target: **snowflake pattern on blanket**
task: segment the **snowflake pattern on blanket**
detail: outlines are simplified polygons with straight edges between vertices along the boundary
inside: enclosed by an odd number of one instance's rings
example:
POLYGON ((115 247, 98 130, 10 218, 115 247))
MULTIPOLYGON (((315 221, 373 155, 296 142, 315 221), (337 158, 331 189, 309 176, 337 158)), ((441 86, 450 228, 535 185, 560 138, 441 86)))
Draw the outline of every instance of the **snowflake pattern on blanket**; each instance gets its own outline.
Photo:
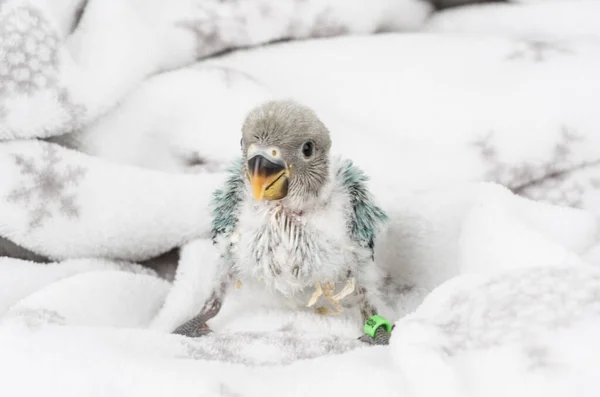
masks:
POLYGON ((18 154, 14 154, 14 162, 18 167, 23 180, 22 184, 10 192, 6 200, 14 204, 26 207, 29 212, 29 226, 30 230, 41 226, 44 221, 56 215, 60 215, 75 219, 79 216, 80 208, 76 201, 76 194, 72 192, 71 188, 81 182, 86 173, 86 169, 82 165, 75 166, 64 163, 57 152, 56 145, 44 145, 41 149, 40 157, 29 157, 18 154))
MULTIPOLYGON (((75 102, 69 89, 60 83, 59 78, 61 63, 60 51, 61 41, 56 31, 41 10, 29 4, 8 9, 6 13, 0 14, 0 51, 3 55, 5 61, 0 63, 0 122, 6 121, 10 114, 9 101, 22 100, 33 100, 36 95, 42 93, 50 93, 49 98, 54 98, 64 110, 66 117, 60 128, 61 133, 72 132, 82 127, 86 109, 84 105, 75 102)), ((0 138, 2 138, 2 128, 0 128, 0 138)), ((19 135, 13 131, 9 135, 19 135)))
MULTIPOLYGON (((531 337, 537 331, 554 331, 572 326, 590 315, 600 316, 600 273, 595 269, 559 267, 548 267, 516 270, 509 274, 496 277, 474 288, 455 292, 448 296, 438 308, 434 316, 425 320, 439 331, 443 338, 439 347, 449 356, 455 356, 469 350, 484 350, 510 343, 520 343, 527 354, 540 361, 543 348, 533 342, 531 337), (576 293, 572 290, 575 286, 579 286, 576 293)), ((420 318, 416 317, 405 322, 424 321, 420 318)))
POLYGON ((575 155, 577 149, 581 148, 585 143, 585 139, 567 127, 561 126, 554 147, 550 150, 545 160, 536 162, 526 161, 519 163, 509 163, 502 160, 502 153, 499 153, 493 142, 494 138, 493 132, 473 143, 487 167, 485 180, 497 182, 510 189, 513 193, 539 201, 544 201, 559 205, 582 208, 584 195, 587 191, 596 190, 600 187, 599 179, 594 172, 594 167, 600 166, 600 153, 597 158, 590 161, 578 161, 575 155))
POLYGON ((519 60, 529 60, 535 63, 542 62, 553 56, 568 55, 572 55, 573 51, 561 44, 542 40, 521 40, 516 43, 515 50, 508 55, 505 59, 510 61, 519 60))
POLYGON ((292 330, 272 333, 245 332, 232 334, 213 334, 197 339, 186 339, 182 342, 187 353, 184 357, 199 360, 220 361, 229 363, 260 366, 265 365, 283 365, 290 364, 299 360, 311 359, 327 355, 334 355, 341 354, 360 347, 364 347, 363 343, 355 339, 335 337, 312 338, 292 330), (264 356, 255 354, 260 351, 265 352, 264 356))
MULTIPOLYGON (((437 28, 428 23, 439 15, 427 15, 418 23, 426 32, 404 33, 400 21, 424 0, 380 1, 289 0, 56 1, 0 0, 0 253, 11 256, 18 246, 59 262, 38 264, 1 257, 0 263, 0 367, 11 370, 0 388, 30 395, 86 395, 90 387, 99 395, 151 395, 165 389, 191 395, 268 396, 294 389, 299 396, 334 390, 349 395, 397 395, 399 383, 417 378, 437 388, 446 374, 427 362, 425 351, 449 368, 450 382, 486 394, 513 395, 485 385, 491 377, 516 389, 525 387, 530 395, 544 395, 515 377, 504 377, 495 364, 498 358, 525 378, 538 378, 550 387, 567 371, 581 377, 586 368, 564 360, 579 347, 597 360, 587 368, 599 368, 600 275, 580 269, 600 261, 600 226, 594 216, 600 213, 600 170, 600 120, 594 111, 600 86, 595 78, 600 61, 599 28, 580 25, 565 33, 561 29, 580 18, 556 13, 558 23, 524 16, 515 21, 470 17, 437 28), (221 170, 207 168, 238 150, 237 111, 271 95, 301 96, 333 122, 337 150, 373 167, 372 178, 396 217, 379 261, 386 273, 377 291, 383 304, 398 309, 381 314, 396 324, 389 347, 371 347, 359 341, 359 323, 348 317, 321 317, 285 307, 272 310, 250 296, 205 338, 192 339, 168 333, 168 323, 191 313, 200 279, 182 271, 168 282, 143 269, 121 278, 130 265, 93 265, 88 256, 148 264, 166 252, 183 252, 168 265, 190 261, 198 270, 211 262, 211 251, 185 256, 185 243, 196 240, 210 242, 210 224, 206 201, 221 170), (436 301, 435 294, 469 270, 486 276, 436 301), (523 197, 579 208, 583 211, 532 202, 505 191, 497 197, 480 180, 496 181, 523 197), (509 267, 549 259, 571 263, 571 268, 523 270, 509 267), (239 52, 193 64, 196 60, 232 50, 297 39, 305 41, 239 52), (542 336, 567 332, 574 342, 562 351, 542 336), (74 131, 69 151, 39 140, 58 141, 74 131), (310 41, 309 38, 390 32, 384 35, 310 41), (175 175, 181 162, 185 167, 203 169, 203 174, 175 175), (495 132, 472 148, 468 143, 487 131, 495 132), (453 189, 464 182, 467 188, 446 195, 440 184, 453 189), (494 355, 508 346, 518 359, 494 355), (591 317, 589 336, 577 328, 591 317), (418 331, 409 338, 400 337, 411 324, 418 331), (219 69, 211 78, 200 69, 219 69), (506 214, 506 223, 495 222, 497 214, 506 214), (6 240, 14 243, 9 251, 1 251, 6 240), (144 166, 136 162, 145 154, 150 160, 144 166), (173 173, 164 165, 175 159, 173 173), (425 296, 434 304, 420 306, 425 296), (478 359, 489 354, 487 366, 478 359), (447 34, 457 26, 463 33, 447 34), (409 199, 418 190, 419 202, 409 199), (483 238, 470 240, 467 232, 483 238), (474 367, 484 376, 472 376, 474 367)), ((441 392, 420 395, 465 395, 441 387, 441 392)), ((578 383, 592 391, 600 388, 596 381, 578 383)), ((510 13, 518 14, 522 4, 511 4, 510 13)))
POLYGON ((39 308, 21 308, 10 313, 10 317, 12 321, 20 322, 26 326, 29 329, 33 331, 37 331, 47 325, 65 325, 66 321, 64 317, 56 311, 39 308))
POLYGON ((20 7, 6 14, 0 21, 0 48, 5 51, 5 62, 0 62, 0 97, 13 94, 24 95, 31 95, 42 89, 56 87, 59 61, 58 51, 59 39, 56 33, 52 29, 39 11, 31 7, 20 7))

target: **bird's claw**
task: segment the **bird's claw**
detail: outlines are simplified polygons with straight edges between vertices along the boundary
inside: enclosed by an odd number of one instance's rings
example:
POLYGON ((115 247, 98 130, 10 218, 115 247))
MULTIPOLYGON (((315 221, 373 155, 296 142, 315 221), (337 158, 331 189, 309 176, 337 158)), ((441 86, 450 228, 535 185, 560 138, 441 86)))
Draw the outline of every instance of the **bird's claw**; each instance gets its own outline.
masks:
POLYGON ((376 331, 375 337, 374 338, 369 335, 365 334, 357 339, 361 341, 370 345, 389 345, 389 341, 391 336, 383 327, 379 327, 376 331))
POLYGON ((315 291, 312 295, 308 302, 307 307, 312 307, 317 301, 319 297, 323 295, 323 292, 321 284, 318 282, 317 281, 315 291))
POLYGON ((342 290, 333 296, 332 299, 337 300, 335 301, 340 301, 346 297, 354 292, 356 287, 356 282, 355 278, 350 278, 342 290))
POLYGON ((201 337, 209 334, 213 332, 206 323, 201 320, 199 316, 191 319, 175 329, 172 333, 193 338, 201 337))
POLYGON ((374 345, 376 340, 368 335, 365 334, 361 336, 357 339, 364 343, 371 345, 374 345))
POLYGON ((346 297, 354 292, 356 287, 356 282, 355 278, 351 278, 340 292, 334 295, 335 288, 335 284, 330 282, 323 283, 317 282, 315 291, 309 300, 307 306, 312 307, 322 295, 332 305, 335 311, 331 311, 325 308, 320 308, 316 310, 321 314, 331 314, 335 315, 343 313, 343 308, 340 302, 346 297))

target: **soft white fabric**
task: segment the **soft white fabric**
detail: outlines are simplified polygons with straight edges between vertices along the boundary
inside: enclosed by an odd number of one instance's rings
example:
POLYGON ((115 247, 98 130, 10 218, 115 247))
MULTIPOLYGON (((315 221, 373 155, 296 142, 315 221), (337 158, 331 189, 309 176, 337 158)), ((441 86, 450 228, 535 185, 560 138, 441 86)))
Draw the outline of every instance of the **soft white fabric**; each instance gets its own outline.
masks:
POLYGON ((0 234, 25 248, 55 259, 87 257, 100 257, 112 259, 145 260, 168 251, 193 238, 208 234, 210 226, 208 205, 211 191, 220 186, 221 178, 216 175, 172 175, 126 166, 118 166, 51 143, 17 141, 0 144, 0 167, 4 175, 0 182, 0 195, 6 198, 0 202, 1 219, 0 234))
POLYGON ((380 393, 425 396, 433 394, 487 396, 510 392, 519 395, 560 395, 576 386, 589 395, 600 386, 592 368, 599 364, 594 350, 599 329, 598 295, 600 279, 598 263, 588 264, 582 257, 598 246, 599 222, 587 212, 531 202, 494 185, 468 185, 455 189, 445 189, 398 198, 391 225, 377 245, 380 265, 396 272, 395 281, 382 289, 398 305, 394 313, 384 313, 397 321, 390 347, 366 347, 355 339, 361 333, 357 312, 338 317, 325 317, 305 311, 290 311, 282 301, 245 286, 229 295, 221 315, 210 322, 216 334, 194 341, 168 332, 199 309, 206 285, 202 283, 217 259, 209 241, 198 240, 188 244, 182 252, 179 272, 172 288, 151 273, 132 266, 85 260, 44 266, 3 258, 3 289, 15 292, 1 295, 0 307, 7 308, 0 322, 0 369, 7 375, 1 387, 9 394, 30 395, 43 391, 51 395, 162 395, 167 392, 193 396, 201 390, 210 395, 295 395, 337 390, 352 395, 375 389, 380 393))
POLYGON ((598 394, 600 223, 600 119, 596 110, 599 97, 600 33, 594 17, 600 10, 599 1, 544 1, 460 8, 428 16, 432 8, 422 0, 335 1, 89 0, 0 0, 0 237, 56 262, 43 264, 2 257, 0 263, 0 395, 101 396, 303 396, 316 394, 430 396, 592 396, 598 394), (325 318, 308 311, 289 311, 284 302, 248 284, 228 296, 221 314, 210 322, 215 334, 195 341, 168 333, 200 309, 218 256, 210 242, 209 195, 223 180, 223 170, 239 152, 239 129, 247 110, 265 100, 281 97, 298 99, 315 109, 331 130, 335 153, 349 157, 370 174, 372 192, 390 214, 390 224, 376 242, 377 266, 389 275, 382 287, 382 314, 397 324, 389 347, 364 346, 356 340, 362 328, 356 312, 325 318), (173 284, 137 264, 179 247, 182 251, 173 284), (220 51, 278 40, 418 29, 422 32, 310 40, 266 46, 189 64, 220 51), (53 144, 29 138, 52 137, 53 144))
POLYGON ((421 0, 373 0, 282 1, 262 0, 250 2, 207 0, 91 0, 86 2, 73 0, 3 0, 0 4, 0 52, 5 60, 0 71, 1 114, 0 139, 29 138, 54 136, 77 130, 115 106, 124 94, 153 74, 190 64, 197 59, 235 48, 257 45, 276 40, 320 37, 341 34, 365 34, 383 30, 400 30, 421 27, 432 6, 421 0))

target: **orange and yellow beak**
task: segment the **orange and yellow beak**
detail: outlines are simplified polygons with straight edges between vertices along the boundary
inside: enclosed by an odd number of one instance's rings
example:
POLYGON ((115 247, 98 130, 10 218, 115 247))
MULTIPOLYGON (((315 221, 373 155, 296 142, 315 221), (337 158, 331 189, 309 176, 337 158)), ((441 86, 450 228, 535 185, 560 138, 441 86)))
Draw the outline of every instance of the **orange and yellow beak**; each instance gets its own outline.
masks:
POLYGON ((261 151, 256 153, 248 159, 247 166, 247 176, 251 184, 254 198, 258 201, 267 200, 278 200, 283 198, 288 194, 289 174, 289 170, 284 161, 277 157, 271 155, 267 152, 261 151))

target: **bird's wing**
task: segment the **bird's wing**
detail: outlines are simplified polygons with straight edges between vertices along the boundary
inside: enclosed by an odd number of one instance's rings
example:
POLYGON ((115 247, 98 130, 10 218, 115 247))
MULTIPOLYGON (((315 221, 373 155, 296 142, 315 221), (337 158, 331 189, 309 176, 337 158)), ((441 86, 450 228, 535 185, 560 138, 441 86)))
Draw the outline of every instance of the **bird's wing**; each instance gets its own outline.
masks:
POLYGON ((337 172, 337 177, 343 187, 347 192, 350 198, 351 209, 350 214, 350 218, 348 222, 350 237, 354 240, 358 242, 360 246, 370 249, 374 257, 374 243, 376 235, 383 224, 388 218, 386 213, 379 207, 375 203, 371 194, 367 188, 366 183, 369 179, 364 172, 353 164, 350 160, 343 160, 337 172))
POLYGON ((240 205, 243 201, 244 185, 242 174, 242 161, 239 157, 227 171, 228 176, 226 180, 223 188, 216 190, 213 194, 213 198, 212 202, 213 206, 212 236, 214 242, 219 235, 230 234, 234 229, 238 220, 240 205))

